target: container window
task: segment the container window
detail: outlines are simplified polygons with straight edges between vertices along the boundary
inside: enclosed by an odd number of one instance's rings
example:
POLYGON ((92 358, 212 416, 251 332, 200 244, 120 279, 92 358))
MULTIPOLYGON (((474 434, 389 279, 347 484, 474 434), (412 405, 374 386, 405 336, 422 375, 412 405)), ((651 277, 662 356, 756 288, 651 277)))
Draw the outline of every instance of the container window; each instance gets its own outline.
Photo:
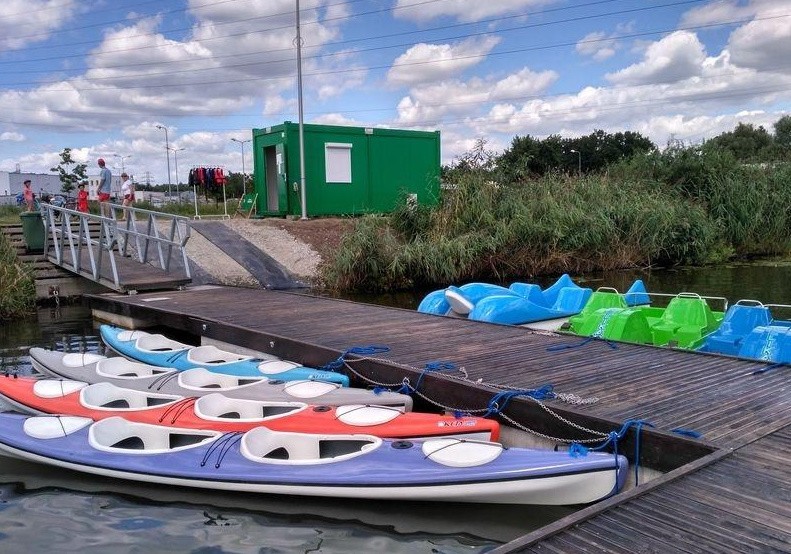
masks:
POLYGON ((352 144, 340 143, 325 143, 325 160, 326 174, 325 178, 327 183, 352 183, 351 159, 352 144))

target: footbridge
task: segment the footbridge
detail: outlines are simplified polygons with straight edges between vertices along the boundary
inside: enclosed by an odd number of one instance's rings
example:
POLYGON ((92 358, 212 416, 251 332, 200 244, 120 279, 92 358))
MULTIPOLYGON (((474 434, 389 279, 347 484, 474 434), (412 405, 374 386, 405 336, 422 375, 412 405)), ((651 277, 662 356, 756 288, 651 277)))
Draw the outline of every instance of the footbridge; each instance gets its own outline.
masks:
POLYGON ((139 291, 178 289, 190 283, 192 279, 185 246, 190 236, 191 224, 187 217, 113 204, 109 204, 109 215, 96 215, 43 203, 40 208, 45 230, 44 256, 53 263, 67 270, 119 292, 133 294, 139 291))

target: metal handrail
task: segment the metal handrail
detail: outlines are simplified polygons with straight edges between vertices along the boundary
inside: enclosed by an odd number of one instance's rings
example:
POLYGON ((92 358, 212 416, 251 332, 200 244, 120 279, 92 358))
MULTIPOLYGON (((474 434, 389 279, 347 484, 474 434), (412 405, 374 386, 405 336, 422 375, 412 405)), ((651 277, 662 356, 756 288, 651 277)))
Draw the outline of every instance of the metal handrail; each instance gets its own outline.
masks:
POLYGON ((113 204, 108 204, 111 217, 82 212, 45 203, 41 203, 41 212, 45 228, 44 251, 50 256, 57 265, 73 268, 75 272, 89 275, 94 280, 118 290, 122 288, 116 256, 124 256, 170 273, 173 256, 180 255, 183 263, 183 272, 188 280, 191 276, 185 246, 190 236, 191 224, 187 217, 113 204), (102 275, 103 264, 108 264, 113 278, 109 282, 102 275), (90 225, 99 222, 99 238, 91 237, 90 225), (82 254, 87 250, 89 268, 82 267, 82 254), (124 214, 124 220, 117 219, 118 212, 124 214))
POLYGON ((676 298, 677 297, 693 298, 705 300, 712 300, 721 301, 723 304, 723 311, 727 311, 729 304, 729 300, 725 297, 701 295, 696 293, 684 292, 675 294, 669 293, 648 292, 641 294, 646 294, 650 297, 676 298))

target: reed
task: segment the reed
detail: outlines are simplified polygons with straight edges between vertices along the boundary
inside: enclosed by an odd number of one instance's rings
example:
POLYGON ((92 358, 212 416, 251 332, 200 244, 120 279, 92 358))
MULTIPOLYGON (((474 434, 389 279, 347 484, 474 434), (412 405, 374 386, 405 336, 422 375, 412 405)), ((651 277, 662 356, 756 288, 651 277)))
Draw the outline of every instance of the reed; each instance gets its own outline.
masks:
POLYGON ((35 285, 32 271, 18 260, 14 249, 7 237, 0 232, 0 322, 32 312, 35 308, 35 285))
POLYGON ((405 202, 388 217, 364 218, 343 242, 338 255, 328 266, 325 281, 331 288, 372 291, 479 280, 501 281, 544 274, 679 263, 703 263, 717 243, 717 226, 701 203, 684 199, 650 179, 615 180, 604 174, 577 179, 560 174, 551 174, 532 182, 509 185, 493 183, 481 175, 463 176, 446 194, 438 209, 410 208, 405 202))

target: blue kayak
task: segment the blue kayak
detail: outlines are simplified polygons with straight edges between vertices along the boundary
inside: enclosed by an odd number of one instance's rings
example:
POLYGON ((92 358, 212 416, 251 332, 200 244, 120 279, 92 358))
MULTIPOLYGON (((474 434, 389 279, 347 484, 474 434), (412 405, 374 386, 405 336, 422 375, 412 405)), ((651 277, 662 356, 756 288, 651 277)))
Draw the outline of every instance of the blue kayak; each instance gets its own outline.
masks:
POLYGON ((13 456, 91 474, 159 484, 260 493, 374 499, 560 505, 589 503, 619 492, 625 481, 628 463, 623 456, 592 452, 576 457, 562 451, 507 448, 498 443, 444 437, 422 441, 388 440, 365 434, 341 435, 280 432, 260 427, 241 434, 134 423, 117 416, 99 421, 73 416, 27 416, 7 412, 0 415, 0 451, 13 456))
POLYGON ((201 346, 194 346, 178 342, 159 334, 153 334, 138 330, 129 330, 103 323, 100 327, 101 338, 110 349, 131 360, 155 366, 186 370, 196 368, 204 368, 217 373, 249 377, 255 376, 286 381, 301 380, 315 380, 338 383, 346 387, 350 386, 348 376, 332 371, 323 371, 273 357, 259 358, 225 351, 211 345, 201 346))

